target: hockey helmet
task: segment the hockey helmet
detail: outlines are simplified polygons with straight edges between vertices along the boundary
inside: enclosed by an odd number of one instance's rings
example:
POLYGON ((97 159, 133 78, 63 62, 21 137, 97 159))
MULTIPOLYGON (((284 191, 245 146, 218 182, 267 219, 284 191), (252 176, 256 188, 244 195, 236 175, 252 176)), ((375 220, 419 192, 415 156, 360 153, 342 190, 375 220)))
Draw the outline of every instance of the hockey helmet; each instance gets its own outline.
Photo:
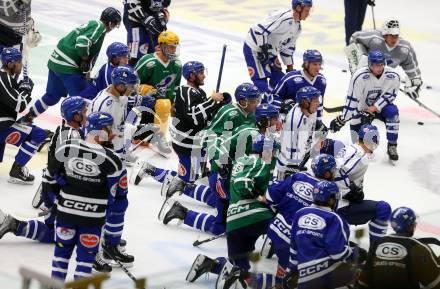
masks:
POLYGON ((311 0, 292 0, 292 7, 295 7, 299 5, 303 7, 312 7, 313 5, 313 1, 311 0))
POLYGON ((118 26, 122 19, 120 11, 115 8, 111 7, 108 7, 102 11, 101 18, 102 21, 108 23, 112 23, 115 25, 113 26, 118 26))
POLYGON ((235 98, 238 103, 241 100, 260 100, 261 98, 261 93, 259 90, 254 84, 250 83, 243 83, 238 86, 235 91, 235 98))
POLYGON ((304 100, 310 101, 315 98, 319 98, 321 96, 321 92, 320 94, 319 90, 312 86, 307 86, 298 90, 297 94, 296 95, 296 101, 297 103, 301 103, 304 100))
POLYGON ((303 55, 303 62, 321 62, 322 64, 322 56, 320 52, 318 50, 310 49, 311 50, 306 50, 303 55))
POLYGON ((191 73, 197 74, 205 70, 204 64, 198 61, 189 61, 183 65, 182 72, 182 74, 185 79, 189 79, 191 73))
POLYGON ((390 219, 391 226, 396 233, 402 233, 406 231, 411 226, 415 224, 416 224, 416 220, 417 218, 415 212, 411 209, 407 207, 399 207, 392 212, 390 219))
POLYGON ((113 124, 113 118, 109 113, 105 112, 93 112, 88 116, 87 121, 86 127, 87 133, 94 131, 96 132, 101 130, 107 127, 111 127, 113 124))
POLYGON ((139 79, 136 72, 135 73, 134 69, 129 66, 117 66, 112 72, 111 78, 112 82, 113 85, 117 85, 121 84, 128 85, 135 85, 139 83, 139 79))
POLYGON ((369 150, 374 151, 377 147, 379 144, 380 137, 378 129, 375 125, 367 124, 363 124, 365 125, 362 125, 358 133, 359 137, 359 140, 363 142, 367 147, 369 150))
POLYGON ((87 105, 87 103, 82 97, 78 96, 73 96, 71 97, 65 98, 61 104, 61 114, 64 120, 69 121, 67 122, 72 121, 76 113, 81 114, 84 109, 87 105))
POLYGON ((124 44, 119 42, 113 42, 113 43, 109 45, 106 51, 106 54, 109 60, 110 60, 114 57, 128 56, 129 52, 128 46, 124 44))
POLYGON ((256 121, 258 126, 261 127, 266 127, 270 125, 270 121, 271 119, 279 116, 279 112, 278 108, 273 105, 265 103, 266 104, 261 104, 256 108, 255 115, 256 121))
POLYGON ((340 200, 340 195, 338 186, 333 182, 325 181, 319 181, 315 186, 312 193, 313 201, 315 202, 324 203, 328 203, 331 198, 335 198, 336 200, 340 200))
POLYGON ((171 31, 164 31, 159 34, 158 39, 158 44, 160 45, 162 53, 168 58, 172 60, 177 59, 179 55, 179 46, 180 40, 178 36, 178 35, 171 31), (174 50, 169 51, 169 46, 174 47, 174 50))
POLYGON ((382 30, 382 35, 400 35, 400 24, 398 20, 394 18, 392 18, 387 20, 383 23, 382 30))
POLYGON ((385 57, 384 53, 378 50, 373 50, 368 52, 368 65, 377 64, 381 64, 385 65, 386 64, 385 57))
POLYGON ((2 52, 0 57, 1 59, 2 65, 6 65, 10 62, 14 62, 13 63, 20 61, 22 59, 22 55, 20 51, 17 49, 13 47, 8 47, 10 48, 4 48, 2 52))
POLYGON ((321 154, 315 157, 314 157, 311 163, 311 167, 313 172, 316 177, 320 178, 324 178, 327 171, 333 174, 335 169, 336 169, 336 161, 334 157, 330 155, 326 154, 321 154))

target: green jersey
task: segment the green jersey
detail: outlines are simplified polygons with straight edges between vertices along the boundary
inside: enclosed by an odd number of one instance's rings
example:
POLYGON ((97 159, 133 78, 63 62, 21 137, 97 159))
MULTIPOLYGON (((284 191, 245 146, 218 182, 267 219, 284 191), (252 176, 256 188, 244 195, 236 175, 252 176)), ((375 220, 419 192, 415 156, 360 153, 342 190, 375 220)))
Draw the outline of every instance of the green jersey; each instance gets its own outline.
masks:
POLYGON ((134 69, 137 71, 141 84, 146 84, 154 86, 157 91, 157 96, 160 98, 166 98, 174 102, 175 96, 175 90, 180 84, 182 73, 182 66, 180 60, 169 60, 166 64, 158 57, 156 53, 144 55, 137 63, 134 69))
POLYGON ((231 132, 227 131, 217 138, 208 148, 208 155, 211 160, 211 170, 218 172, 223 165, 232 165, 232 162, 242 156, 250 154, 252 151, 252 145, 253 139, 259 135, 259 132, 255 123, 246 123, 236 128, 231 132))
POLYGON ((272 177, 273 164, 265 164, 262 158, 252 155, 240 157, 234 164, 232 171, 230 183, 230 197, 229 206, 227 212, 227 220, 226 231, 228 232, 266 220, 273 218, 273 212, 267 206, 256 199, 258 195, 264 195, 272 177))
POLYGON ((55 72, 70 74, 82 73, 80 69, 81 57, 89 56, 91 61, 98 56, 104 40, 106 31, 105 26, 101 21, 92 20, 87 23, 76 28, 64 37, 58 42, 57 46, 51 55, 48 62, 48 68, 55 72))

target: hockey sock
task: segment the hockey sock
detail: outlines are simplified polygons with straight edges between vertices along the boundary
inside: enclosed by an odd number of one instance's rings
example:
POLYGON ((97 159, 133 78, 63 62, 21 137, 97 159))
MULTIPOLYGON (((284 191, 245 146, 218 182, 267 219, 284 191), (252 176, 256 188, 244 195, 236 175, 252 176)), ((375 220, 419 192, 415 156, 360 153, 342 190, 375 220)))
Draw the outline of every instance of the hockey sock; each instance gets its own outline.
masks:
POLYGON ((224 257, 218 257, 214 260, 216 260, 217 264, 211 271, 211 273, 218 274, 216 275, 220 274, 221 271, 224 265, 227 261, 228 260, 224 257))
POLYGON ((251 273, 250 284, 249 284, 251 288, 260 289, 269 289, 274 288, 275 282, 275 276, 271 274, 264 273, 260 273, 254 274, 251 273))
POLYGON ((53 228, 48 227, 45 223, 35 220, 31 220, 27 222, 20 222, 16 233, 14 234, 17 236, 22 236, 29 239, 36 240, 42 243, 54 243, 54 232, 53 228))
POLYGON ((210 232, 214 234, 214 235, 218 235, 221 234, 225 232, 225 226, 221 224, 216 223, 215 220, 215 216, 204 213, 200 213, 190 210, 189 209, 184 220, 184 223, 189 226, 202 231, 206 232, 210 232))
POLYGON ((74 247, 74 245, 68 245, 57 243, 56 243, 55 247, 54 256, 52 260, 52 275, 51 273, 52 278, 55 278, 60 279, 64 281, 66 278, 69 261, 70 258, 72 254, 74 247))
POLYGON ((173 177, 177 175, 177 172, 169 170, 162 169, 160 168, 156 168, 153 176, 158 182, 163 183, 168 173, 170 173, 173 177))
POLYGON ((31 131, 28 140, 22 143, 17 154, 15 158, 15 160, 20 166, 24 166, 32 157, 35 153, 39 146, 43 143, 47 136, 46 132, 42 129, 34 126, 31 131))
POLYGON ((203 184, 199 184, 195 186, 186 186, 183 192, 186 195, 190 197, 199 201, 203 202, 212 207, 215 207, 216 203, 216 200, 214 195, 210 189, 209 186, 201 185, 203 184))
POLYGON ((105 234, 105 244, 115 246, 119 244, 122 236, 124 224, 125 212, 128 206, 128 201, 125 196, 120 199, 116 199, 113 205, 108 208, 106 219, 106 223, 104 228, 105 234))
POLYGON ((92 273, 92 269, 93 263, 95 259, 96 254, 93 252, 87 252, 79 251, 77 248, 77 254, 76 263, 77 265, 75 270, 74 277, 75 280, 83 278, 90 277, 92 273))

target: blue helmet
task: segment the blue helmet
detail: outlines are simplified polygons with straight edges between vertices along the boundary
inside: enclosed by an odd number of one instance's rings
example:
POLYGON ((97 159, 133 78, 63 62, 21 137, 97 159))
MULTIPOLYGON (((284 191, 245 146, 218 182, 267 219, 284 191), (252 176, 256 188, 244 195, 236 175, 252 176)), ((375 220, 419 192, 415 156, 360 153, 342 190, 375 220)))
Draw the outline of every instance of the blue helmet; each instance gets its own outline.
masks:
POLYGON ((139 79, 134 69, 129 66, 117 66, 112 72, 111 78, 112 80, 112 84, 117 85, 121 84, 128 85, 133 85, 138 83, 139 79))
POLYGON ((322 57, 321 53, 317 50, 313 50, 315 49, 311 50, 306 50, 303 55, 303 62, 321 62, 322 64, 322 57))
POLYGON ((292 0, 292 7, 295 7, 299 5, 303 7, 312 7, 313 5, 313 1, 311 0, 292 0))
POLYGON ((261 95, 260 91, 259 90, 254 84, 250 83, 243 83, 238 86, 235 91, 235 96, 237 103, 241 100, 255 99, 259 99, 261 95))
POLYGON ((332 172, 336 167, 336 161, 334 157, 330 155, 326 154, 321 154, 313 158, 311 165, 312 170, 315 176, 319 178, 324 178, 326 172, 332 172))
POLYGON ((265 120, 269 120, 274 117, 278 117, 279 113, 279 112, 278 108, 273 105, 265 103, 266 104, 262 104, 258 105, 254 114, 256 119, 257 124, 263 125, 264 127, 264 122, 265 120))
POLYGON ((122 19, 120 11, 115 8, 111 7, 107 7, 109 8, 104 9, 101 14, 101 18, 100 19, 105 22, 117 23, 122 21, 120 20, 122 19))
POLYGON ((1 53, 1 61, 3 65, 7 65, 10 62, 14 62, 14 63, 22 59, 22 55, 20 51, 18 49, 11 47, 9 48, 4 48, 2 52, 1 53))
POLYGON ((321 94, 319 91, 319 90, 312 86, 307 86, 298 90, 297 94, 296 95, 296 102, 299 103, 300 103, 304 100, 306 100, 310 101, 314 98, 318 98, 322 95, 321 94))
POLYGON ((374 125, 369 124, 365 124, 363 125, 362 125, 358 133, 359 139, 361 141, 370 149, 373 150, 376 148, 379 143, 380 138, 378 128, 374 125))
POLYGON ((182 72, 182 74, 185 79, 189 79, 191 73, 197 74, 203 71, 204 71, 205 67, 204 67, 203 63, 202 63, 198 61, 189 61, 183 65, 182 72))
POLYGON ((106 55, 110 61, 113 57, 126 56, 129 54, 128 46, 122 43, 118 42, 113 42, 113 43, 109 45, 106 51, 106 55))
POLYGON ((88 115, 86 127, 87 133, 89 133, 93 131, 99 131, 106 127, 114 125, 113 124, 113 118, 109 113, 105 112, 94 112, 88 115))
POLYGON ((384 53, 378 50, 373 50, 368 52, 368 63, 369 65, 374 64, 381 64, 385 65, 386 61, 385 62, 385 57, 384 53))
POLYGON ((72 120, 75 114, 80 113, 83 111, 84 107, 86 107, 87 103, 82 97, 78 96, 74 96, 66 98, 65 98, 61 104, 61 114, 64 120, 68 121, 68 122, 72 120))
POLYGON ((391 226, 396 233, 401 233, 406 232, 408 228, 416 223, 416 219, 417 219, 415 212, 411 209, 407 207, 399 207, 392 212, 390 219, 391 226))
POLYGON ((313 200, 316 202, 324 203, 328 203, 331 198, 333 197, 337 199, 339 199, 339 189, 337 185, 333 182, 325 181, 319 181, 315 186, 312 193, 313 200))

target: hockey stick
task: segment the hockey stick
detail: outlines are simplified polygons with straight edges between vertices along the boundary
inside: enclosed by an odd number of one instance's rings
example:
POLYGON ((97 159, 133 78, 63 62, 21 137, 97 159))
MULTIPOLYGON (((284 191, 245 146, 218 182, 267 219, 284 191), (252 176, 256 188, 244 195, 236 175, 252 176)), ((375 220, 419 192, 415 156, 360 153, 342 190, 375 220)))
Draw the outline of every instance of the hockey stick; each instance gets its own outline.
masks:
POLYGON ((215 240, 224 236, 225 236, 225 233, 222 234, 210 237, 206 239, 202 240, 196 240, 193 244, 194 247, 196 247, 204 243, 205 243, 215 240))
POLYGON ((376 24, 375 20, 374 7, 375 5, 373 0, 373 2, 371 6, 370 4, 371 8, 372 15, 373 21, 373 25, 375 31, 376 29, 376 24))
POLYGON ((221 81, 223 70, 225 58, 226 50, 227 46, 225 43, 223 46, 221 61, 220 65, 218 78, 216 88, 216 92, 219 92, 221 81))
POLYGON ((111 257, 120 267, 126 274, 136 285, 137 288, 145 289, 145 280, 143 279, 138 280, 124 265, 124 264, 115 258, 113 254, 112 254, 103 247, 105 246, 102 246, 103 251, 111 257))
POLYGON ((330 108, 324 106, 323 108, 325 112, 331 113, 340 112, 342 111, 345 106, 330 107, 330 108))
MULTIPOLYGON (((440 114, 436 112, 430 108, 428 107, 417 99, 411 98, 410 96, 410 100, 411 99, 415 102, 420 106, 426 110, 430 112, 434 115, 440 118, 440 114)), ((401 88, 398 89, 405 94, 406 95, 407 95, 403 89, 401 88)))
POLYGON ((418 238, 416 239, 424 244, 431 244, 435 245, 440 246, 440 240, 437 239, 433 237, 426 237, 422 238, 418 238))
POLYGON ((27 39, 27 17, 25 5, 26 4, 22 3, 22 7, 23 19, 24 30, 25 34, 24 34, 22 42, 23 44, 23 53, 25 57, 24 58, 25 60, 23 66, 23 79, 26 80, 28 79, 28 60, 29 56, 27 50, 27 43, 26 45, 27 39))

